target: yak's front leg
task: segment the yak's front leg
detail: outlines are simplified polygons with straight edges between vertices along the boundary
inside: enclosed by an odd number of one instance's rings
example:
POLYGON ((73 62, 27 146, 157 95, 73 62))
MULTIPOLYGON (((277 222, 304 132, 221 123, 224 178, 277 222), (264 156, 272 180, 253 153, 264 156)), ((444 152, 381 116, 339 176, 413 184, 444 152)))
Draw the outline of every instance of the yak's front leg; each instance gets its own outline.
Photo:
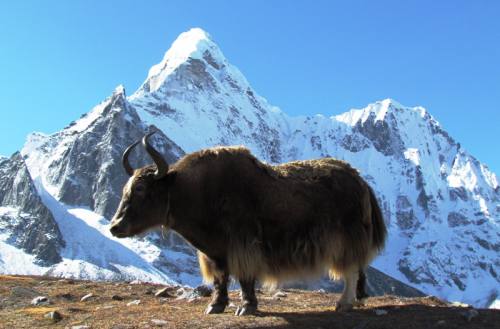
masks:
POLYGON ((241 305, 236 309, 235 315, 239 316, 255 314, 257 310, 257 304, 258 306, 257 299, 255 293, 255 279, 243 280, 240 279, 239 281, 241 288, 241 305))
POLYGON ((210 303, 205 310, 205 314, 210 314, 223 313, 229 301, 227 288, 229 277, 227 267, 224 262, 220 261, 218 262, 213 260, 201 252, 198 252, 198 257, 201 271, 205 281, 208 282, 213 282, 214 288, 214 293, 210 303))
POLYGON ((224 272, 219 276, 214 277, 214 294, 210 303, 206 309, 205 313, 210 314, 223 313, 225 309, 228 304, 228 291, 227 293, 228 278, 229 276, 227 272, 224 272))

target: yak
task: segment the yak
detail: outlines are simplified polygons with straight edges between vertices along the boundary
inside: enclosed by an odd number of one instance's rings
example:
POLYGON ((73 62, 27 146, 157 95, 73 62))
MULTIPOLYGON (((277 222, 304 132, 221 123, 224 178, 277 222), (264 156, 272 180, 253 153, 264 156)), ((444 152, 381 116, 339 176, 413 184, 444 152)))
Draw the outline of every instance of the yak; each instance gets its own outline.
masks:
POLYGON ((125 149, 122 158, 123 166, 130 177, 124 187, 121 201, 110 225, 111 234, 119 238, 135 236, 152 228, 163 226, 176 232, 197 249, 200 268, 204 281, 213 284, 214 292, 205 314, 222 313, 228 304, 228 281, 231 276, 239 282, 241 289, 241 305, 237 308, 236 315, 254 314, 257 310, 256 281, 267 286, 288 280, 318 276, 328 272, 332 279, 344 278, 344 290, 335 308, 338 312, 351 310, 354 300, 366 297, 364 269, 384 246, 386 235, 386 227, 373 190, 347 162, 329 158, 272 165, 261 162, 244 147, 214 147, 187 154, 170 166, 149 141, 152 131, 125 149), (130 152, 140 141, 155 164, 133 170, 128 159, 130 152))

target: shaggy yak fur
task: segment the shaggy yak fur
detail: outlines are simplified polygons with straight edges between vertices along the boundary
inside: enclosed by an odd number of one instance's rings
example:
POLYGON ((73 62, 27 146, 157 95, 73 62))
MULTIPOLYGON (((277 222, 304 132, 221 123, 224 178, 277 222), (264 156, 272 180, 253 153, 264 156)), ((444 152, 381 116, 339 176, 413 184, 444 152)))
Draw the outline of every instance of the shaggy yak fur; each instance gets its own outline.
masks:
MULTIPOLYGON (((366 296, 364 289, 365 280, 364 269, 384 245, 386 229, 382 215, 372 189, 348 163, 331 158, 291 162, 275 166, 262 163, 243 147, 217 147, 203 150, 186 155, 174 164, 159 178, 154 175, 158 173, 157 166, 149 166, 135 170, 124 188, 122 201, 112 222, 111 232, 118 237, 132 236, 155 226, 163 225, 177 232, 198 250, 200 269, 205 281, 214 284, 215 293, 205 313, 222 313, 228 303, 227 287, 229 275, 238 280, 242 290, 242 303, 236 312, 237 315, 251 314, 258 310, 254 287, 256 281, 271 285, 291 279, 319 276, 327 272, 335 279, 344 278, 345 289, 337 305, 337 310, 344 311, 352 308, 353 301, 366 296)), ((147 144, 147 135, 142 144, 147 144)))

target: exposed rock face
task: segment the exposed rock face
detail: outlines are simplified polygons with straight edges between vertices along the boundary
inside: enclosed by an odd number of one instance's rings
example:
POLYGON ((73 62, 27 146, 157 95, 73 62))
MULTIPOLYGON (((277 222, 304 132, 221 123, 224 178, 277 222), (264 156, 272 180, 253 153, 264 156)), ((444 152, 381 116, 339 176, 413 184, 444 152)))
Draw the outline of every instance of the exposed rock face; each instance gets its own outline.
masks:
MULTIPOLYGON (((359 133, 367 138, 375 148, 379 152, 387 156, 401 155, 403 153, 404 149, 403 143, 401 139, 398 127, 398 120, 392 112, 383 119, 385 120, 377 120, 375 112, 370 112, 369 117, 364 121, 361 120, 356 123, 353 130, 359 133)), ((391 110, 392 103, 387 110, 391 110)))
POLYGON ((36 189, 20 153, 16 153, 9 159, 0 159, 0 232, 8 236, 5 242, 22 249, 26 252, 35 256, 35 262, 40 265, 50 265, 59 262, 61 258, 59 252, 64 245, 63 239, 52 215, 41 201, 36 189))
MULTIPOLYGON (((60 132, 50 136, 43 137, 37 141, 38 149, 44 150, 35 157, 28 153, 28 161, 34 166, 40 166, 34 163, 43 163, 43 167, 35 171, 39 173, 49 186, 57 190, 57 199, 66 204, 87 207, 95 212, 108 218, 112 217, 121 198, 122 189, 128 178, 123 168, 121 161, 122 152, 127 146, 140 139, 146 133, 157 128, 143 124, 136 112, 126 99, 124 89, 119 87, 115 91, 113 95, 79 120, 60 132), (61 155, 54 157, 54 153, 61 155)), ((174 161, 184 152, 161 132, 154 140, 153 145, 164 154, 167 161, 174 161)), ((137 147, 131 158, 131 162, 136 168, 152 162, 141 147, 137 147)))

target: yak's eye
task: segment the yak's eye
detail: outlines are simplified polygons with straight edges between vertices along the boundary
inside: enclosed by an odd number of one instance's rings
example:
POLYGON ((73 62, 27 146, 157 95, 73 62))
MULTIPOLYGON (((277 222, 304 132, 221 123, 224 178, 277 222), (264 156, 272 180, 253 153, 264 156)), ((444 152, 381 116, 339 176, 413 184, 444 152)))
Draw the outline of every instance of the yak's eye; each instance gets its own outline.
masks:
POLYGON ((139 184, 137 185, 136 185, 134 189, 135 191, 136 192, 141 194, 145 192, 145 186, 143 184, 139 184))

